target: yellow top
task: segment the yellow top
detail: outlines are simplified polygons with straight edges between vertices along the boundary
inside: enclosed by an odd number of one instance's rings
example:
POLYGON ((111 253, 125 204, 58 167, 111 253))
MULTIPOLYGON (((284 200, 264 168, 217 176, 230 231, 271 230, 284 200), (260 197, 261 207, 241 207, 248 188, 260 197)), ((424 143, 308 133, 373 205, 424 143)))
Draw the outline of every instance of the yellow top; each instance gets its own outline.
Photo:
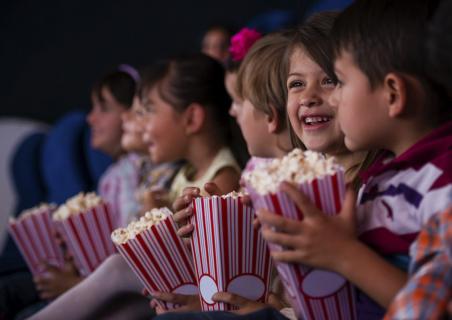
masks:
POLYGON ((194 170, 192 166, 188 164, 183 166, 178 172, 174 179, 170 189, 170 201, 173 202, 176 198, 182 194, 183 190, 187 187, 197 187, 201 189, 201 193, 203 193, 203 186, 208 182, 212 181, 213 179, 220 170, 227 167, 231 167, 237 171, 240 175, 241 170, 230 149, 225 147, 219 151, 204 175, 197 180, 191 181, 187 178, 194 170))

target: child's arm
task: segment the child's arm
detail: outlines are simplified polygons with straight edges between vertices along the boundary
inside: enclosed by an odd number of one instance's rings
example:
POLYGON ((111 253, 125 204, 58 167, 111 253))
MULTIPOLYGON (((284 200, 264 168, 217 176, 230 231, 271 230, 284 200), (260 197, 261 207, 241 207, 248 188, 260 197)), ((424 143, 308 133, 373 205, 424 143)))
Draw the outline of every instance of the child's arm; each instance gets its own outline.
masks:
POLYGON ((355 197, 352 191, 348 191, 340 214, 335 216, 327 216, 315 207, 305 195, 294 186, 284 182, 280 188, 293 200, 304 215, 304 221, 297 221, 286 219, 264 210, 259 211, 258 217, 263 227, 263 236, 267 241, 285 246, 294 249, 277 252, 273 252, 272 256, 275 260, 287 262, 301 263, 315 267, 328 269, 339 273, 349 280, 366 293, 382 306, 387 307, 396 294, 406 282, 406 274, 386 261, 376 253, 358 240, 355 234, 355 197))

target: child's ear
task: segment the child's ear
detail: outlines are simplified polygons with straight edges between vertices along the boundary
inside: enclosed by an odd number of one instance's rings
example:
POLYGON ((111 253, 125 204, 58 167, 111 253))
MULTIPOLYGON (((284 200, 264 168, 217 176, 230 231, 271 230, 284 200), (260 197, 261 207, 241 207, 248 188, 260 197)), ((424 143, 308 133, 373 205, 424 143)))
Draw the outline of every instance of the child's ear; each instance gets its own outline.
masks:
POLYGON ((185 133, 190 134, 198 132, 203 125, 205 120, 206 114, 205 110, 200 104, 196 103, 191 103, 184 112, 185 122, 184 120, 185 128, 185 133))
POLYGON ((388 117, 394 118, 400 116, 405 110, 407 98, 406 82, 404 78, 400 74, 394 73, 388 73, 384 80, 384 84, 386 103, 388 107, 388 117))
POLYGON ((271 106, 270 105, 271 115, 266 114, 266 116, 268 132, 274 134, 279 132, 280 126, 279 122, 280 122, 279 116, 275 108, 271 106))

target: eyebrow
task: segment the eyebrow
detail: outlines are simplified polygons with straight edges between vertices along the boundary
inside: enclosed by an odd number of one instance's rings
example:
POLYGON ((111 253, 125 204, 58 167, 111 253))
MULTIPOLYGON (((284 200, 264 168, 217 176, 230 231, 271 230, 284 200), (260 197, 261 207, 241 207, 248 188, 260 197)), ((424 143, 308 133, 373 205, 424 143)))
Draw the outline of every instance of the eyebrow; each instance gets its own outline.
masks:
POLYGON ((288 76, 288 77, 293 76, 304 76, 304 74, 299 72, 291 72, 293 73, 289 73, 288 76))

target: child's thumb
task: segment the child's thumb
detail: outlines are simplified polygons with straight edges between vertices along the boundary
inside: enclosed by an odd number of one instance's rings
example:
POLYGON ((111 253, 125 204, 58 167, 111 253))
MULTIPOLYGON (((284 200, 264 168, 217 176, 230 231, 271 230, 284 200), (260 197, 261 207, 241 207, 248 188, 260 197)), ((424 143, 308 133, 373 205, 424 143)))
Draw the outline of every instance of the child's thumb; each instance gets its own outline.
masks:
POLYGON ((355 217, 356 203, 356 195, 355 191, 351 188, 347 188, 345 195, 344 201, 342 207, 341 213, 341 217, 346 220, 350 223, 354 225, 355 223, 356 215, 355 217))

